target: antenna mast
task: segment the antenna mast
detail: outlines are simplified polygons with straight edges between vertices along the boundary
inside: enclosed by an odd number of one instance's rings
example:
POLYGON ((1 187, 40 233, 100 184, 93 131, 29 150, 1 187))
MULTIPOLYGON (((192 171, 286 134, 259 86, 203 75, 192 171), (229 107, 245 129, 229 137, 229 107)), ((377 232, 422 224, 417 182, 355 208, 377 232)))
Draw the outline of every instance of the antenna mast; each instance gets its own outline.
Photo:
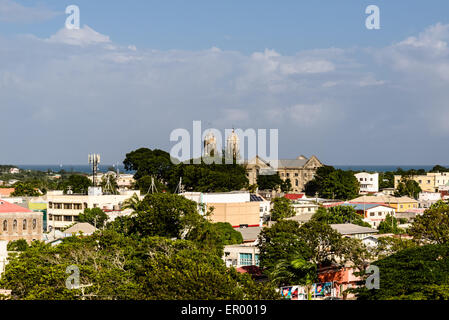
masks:
POLYGON ((98 154, 89 154, 88 157, 88 161, 92 166, 93 185, 95 187, 97 186, 96 181, 96 177, 98 170, 98 165, 100 162, 100 155, 98 154))

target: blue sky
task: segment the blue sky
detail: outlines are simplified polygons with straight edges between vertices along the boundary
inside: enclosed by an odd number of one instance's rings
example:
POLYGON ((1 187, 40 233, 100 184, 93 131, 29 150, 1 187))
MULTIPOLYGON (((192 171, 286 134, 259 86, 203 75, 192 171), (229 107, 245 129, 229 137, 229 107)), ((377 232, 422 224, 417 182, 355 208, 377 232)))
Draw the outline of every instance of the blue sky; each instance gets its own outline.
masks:
POLYGON ((192 120, 202 120, 204 127, 211 126, 222 130, 229 127, 279 129, 279 154, 283 158, 314 154, 327 164, 449 164, 449 149, 443 147, 449 139, 449 111, 447 107, 449 78, 449 1, 428 1, 266 1, 154 1, 142 0, 126 1, 24 1, 0 0, 0 109, 3 115, 3 132, 10 132, 15 139, 0 139, 0 163, 30 164, 63 163, 85 163, 86 153, 101 153, 105 163, 121 162, 128 151, 143 146, 171 150, 170 132, 177 128, 192 129, 192 120), (66 5, 79 5, 82 30, 70 31, 64 29, 66 5), (365 8, 371 4, 379 5, 381 30, 365 29, 365 8))

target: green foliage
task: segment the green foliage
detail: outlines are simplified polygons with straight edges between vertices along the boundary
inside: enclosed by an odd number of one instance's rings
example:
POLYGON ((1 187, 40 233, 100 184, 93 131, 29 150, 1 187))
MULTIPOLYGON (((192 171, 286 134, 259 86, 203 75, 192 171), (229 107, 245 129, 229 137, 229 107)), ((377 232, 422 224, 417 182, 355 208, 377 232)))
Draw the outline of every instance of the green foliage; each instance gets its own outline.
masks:
POLYGON ((352 171, 345 171, 340 169, 336 170, 334 167, 329 166, 325 166, 317 169, 314 179, 308 182, 305 187, 306 194, 310 196, 314 196, 317 194, 321 197, 335 199, 340 199, 345 200, 354 198, 358 195, 359 189, 359 183, 354 175, 352 171))
POLYGON ((158 180, 168 180, 174 165, 171 160, 170 154, 162 150, 157 149, 153 150, 145 148, 141 148, 126 154, 124 162, 125 170, 132 171, 132 170, 136 171, 134 178, 137 180, 145 176, 154 176, 158 180))
POLYGON ((444 167, 440 165, 436 165, 428 172, 434 173, 438 173, 449 172, 449 168, 444 167))
POLYGON ((308 284, 316 278, 316 274, 312 274, 319 266, 326 265, 333 263, 344 263, 351 260, 358 268, 363 268, 371 257, 368 252, 360 240, 344 238, 327 224, 314 220, 309 221, 301 226, 295 221, 285 220, 281 220, 275 224, 270 228, 264 228, 259 237, 260 264, 265 270, 273 282, 277 284, 308 284))
POLYGON ((280 178, 279 173, 275 173, 277 174, 269 175, 258 175, 257 180, 257 184, 260 190, 276 190, 280 189, 282 184, 284 183, 282 179, 280 178))
POLYGON ((99 208, 86 208, 83 212, 79 214, 78 219, 79 222, 85 222, 90 224, 96 227, 97 228, 103 228, 105 225, 105 223, 108 219, 108 215, 99 208))
POLYGON ((380 234, 392 233, 395 234, 403 234, 406 232, 402 229, 398 228, 397 223, 397 219, 388 214, 385 219, 385 220, 379 223, 378 229, 380 234))
POLYGON ((400 183, 397 186, 395 194, 397 196, 408 196, 412 198, 418 198, 419 193, 422 192, 422 191, 418 183, 414 180, 410 179, 405 176, 403 176, 400 183))
POLYGON ((18 239, 20 240, 10 241, 7 245, 7 250, 10 251, 23 251, 27 250, 28 246, 28 245, 27 241, 23 239, 18 239))
POLYGON ((158 236, 170 238, 181 238, 183 234, 188 234, 191 230, 199 225, 204 219, 198 212, 196 202, 186 199, 185 197, 174 194, 161 193, 159 194, 148 194, 142 201, 135 204, 137 210, 134 213, 132 217, 128 217, 117 219, 113 222, 109 224, 109 228, 117 230, 127 235, 133 235, 137 237, 158 236))
POLYGON ((142 148, 127 154, 124 163, 126 170, 136 170, 134 177, 137 182, 136 186, 143 192, 147 192, 151 184, 151 177, 154 177, 156 185, 159 191, 166 190, 174 191, 181 176, 183 180, 183 185, 186 191, 209 192, 223 192, 243 189, 248 187, 248 180, 245 167, 237 163, 225 164, 225 160, 223 157, 221 164, 206 164, 202 160, 197 164, 180 163, 176 165, 172 163, 169 153, 161 150, 153 150, 142 148))
POLYGON ((212 223, 206 220, 205 220, 194 228, 187 234, 186 239, 193 241, 198 244, 200 248, 211 251, 215 250, 219 256, 223 256, 223 247, 226 245, 239 244, 243 243, 243 238, 241 233, 237 231, 228 223, 212 223))
POLYGON ((394 173, 392 172, 380 172, 379 175, 379 189, 392 188, 394 188, 394 173))
POLYGON ((408 230, 408 234, 414 237, 415 240, 424 243, 436 243, 441 244, 449 242, 449 205, 441 201, 434 204, 421 215, 417 216, 411 226, 408 230))
POLYGON ((11 195, 11 196, 16 197, 22 197, 26 196, 31 197, 36 197, 41 195, 41 193, 37 189, 32 183, 18 182, 13 186, 15 190, 11 195))
POLYGON ((142 300, 167 299, 180 300, 231 299, 235 300, 248 299, 275 299, 280 298, 271 285, 255 283, 249 276, 239 274, 232 268, 227 268, 220 256, 206 250, 199 249, 194 242, 183 240, 172 240, 156 237, 133 239, 109 230, 87 237, 66 237, 60 245, 54 246, 42 243, 34 243, 30 248, 11 260, 0 280, 0 288, 12 290, 11 299, 40 300, 73 300, 77 299, 126 300, 142 300), (70 290, 66 288, 66 279, 70 276, 66 272, 66 267, 76 265, 80 271, 80 284, 86 286, 83 290, 79 289, 70 290))
POLYGON ((276 221, 287 218, 295 216, 295 211, 290 200, 286 198, 282 197, 278 198, 274 198, 272 201, 271 218, 272 221, 276 221))
POLYGON ((313 216, 312 219, 318 221, 329 224, 343 224, 350 223, 366 227, 370 227, 369 223, 363 221, 363 217, 358 214, 352 206, 336 206, 328 208, 320 207, 317 211, 313 216))
POLYGON ((249 187, 249 181, 246 175, 246 170, 244 166, 235 163, 226 165, 224 157, 221 164, 207 164, 203 162, 199 164, 190 164, 180 163, 175 167, 169 183, 169 186, 174 190, 178 182, 180 177, 182 177, 183 184, 186 191, 207 192, 225 192, 245 189, 249 187))
POLYGON ((376 290, 367 290, 364 286, 357 290, 358 299, 363 300, 391 300, 395 299, 414 300, 418 299, 420 300, 447 299, 449 295, 448 287, 449 285, 449 245, 427 245, 422 247, 416 247, 400 251, 386 258, 374 262, 373 265, 379 267, 380 271, 380 289, 376 290))
POLYGON ((88 190, 89 187, 93 185, 90 179, 84 175, 78 174, 72 174, 67 178, 62 180, 61 183, 60 188, 64 191, 65 195, 67 193, 69 189, 75 194, 87 194, 88 190))
POLYGON ((410 239, 403 238, 389 237, 379 237, 377 245, 371 251, 372 255, 378 259, 382 259, 403 250, 418 246, 416 242, 410 239))

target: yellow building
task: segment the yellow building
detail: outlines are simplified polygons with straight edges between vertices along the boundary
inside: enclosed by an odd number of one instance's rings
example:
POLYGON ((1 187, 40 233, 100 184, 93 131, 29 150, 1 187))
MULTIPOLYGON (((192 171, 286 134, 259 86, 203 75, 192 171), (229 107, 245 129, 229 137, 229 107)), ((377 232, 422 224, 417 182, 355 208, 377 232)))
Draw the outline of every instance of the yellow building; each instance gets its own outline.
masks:
MULTIPOLYGON (((410 178, 418 183, 423 192, 438 192, 439 187, 445 185, 449 182, 449 173, 427 173, 427 175, 422 175, 410 176, 410 178)), ((401 175, 394 175, 394 181, 395 183, 394 186, 396 190, 401 181, 402 177, 401 175)))
POLYGON ((380 195, 378 196, 362 196, 349 201, 351 203, 373 203, 387 205, 394 208, 396 212, 407 212, 414 209, 418 209, 419 202, 416 200, 406 196, 402 197, 397 197, 385 195, 380 195))

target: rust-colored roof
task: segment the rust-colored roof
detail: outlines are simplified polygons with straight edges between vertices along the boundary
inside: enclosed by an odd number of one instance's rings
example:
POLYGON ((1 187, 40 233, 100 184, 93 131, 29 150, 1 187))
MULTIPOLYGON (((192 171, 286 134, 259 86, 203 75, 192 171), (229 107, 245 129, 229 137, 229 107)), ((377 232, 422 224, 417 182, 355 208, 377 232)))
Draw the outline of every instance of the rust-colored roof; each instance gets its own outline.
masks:
POLYGON ((295 200, 303 198, 304 194, 285 194, 284 197, 290 200, 295 200))
POLYGON ((12 213, 21 212, 19 213, 28 212, 32 212, 32 211, 26 208, 19 206, 15 204, 10 203, 4 200, 0 199, 0 213, 12 213))

